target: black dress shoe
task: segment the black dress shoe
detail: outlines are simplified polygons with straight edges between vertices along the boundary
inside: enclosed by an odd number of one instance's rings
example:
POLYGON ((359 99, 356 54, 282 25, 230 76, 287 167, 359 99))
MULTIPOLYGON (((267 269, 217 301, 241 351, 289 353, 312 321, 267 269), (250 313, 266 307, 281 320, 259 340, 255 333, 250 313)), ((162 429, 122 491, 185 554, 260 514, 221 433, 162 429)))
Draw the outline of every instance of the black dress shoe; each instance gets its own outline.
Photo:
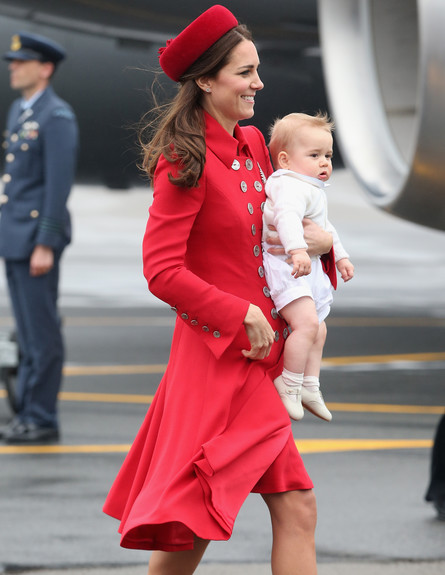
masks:
POLYGON ((21 422, 10 429, 11 430, 3 435, 3 440, 8 444, 32 444, 51 443, 59 440, 59 432, 57 428, 49 427, 42 427, 32 423, 21 422))
POLYGON ((434 506, 436 509, 438 515, 438 519, 442 521, 445 521, 445 497, 442 497, 444 498, 434 500, 434 506))
POLYGON ((6 425, 0 428, 0 439, 4 438, 12 432, 19 427, 23 425, 21 421, 18 417, 15 417, 6 425))

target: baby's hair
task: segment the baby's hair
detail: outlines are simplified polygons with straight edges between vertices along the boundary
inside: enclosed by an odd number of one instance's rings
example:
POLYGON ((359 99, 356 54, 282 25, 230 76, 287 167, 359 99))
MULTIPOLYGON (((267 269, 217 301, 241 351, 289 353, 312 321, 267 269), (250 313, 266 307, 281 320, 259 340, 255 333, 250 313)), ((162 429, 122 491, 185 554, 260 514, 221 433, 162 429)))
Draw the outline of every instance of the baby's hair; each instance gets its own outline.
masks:
POLYGON ((269 147, 273 163, 276 165, 276 160, 280 151, 289 149, 295 138, 295 134, 298 129, 306 125, 308 126, 322 128, 326 130, 331 134, 334 129, 334 123, 325 112, 318 111, 315 115, 311 115, 303 113, 292 113, 280 118, 276 119, 269 129, 270 140, 269 147))

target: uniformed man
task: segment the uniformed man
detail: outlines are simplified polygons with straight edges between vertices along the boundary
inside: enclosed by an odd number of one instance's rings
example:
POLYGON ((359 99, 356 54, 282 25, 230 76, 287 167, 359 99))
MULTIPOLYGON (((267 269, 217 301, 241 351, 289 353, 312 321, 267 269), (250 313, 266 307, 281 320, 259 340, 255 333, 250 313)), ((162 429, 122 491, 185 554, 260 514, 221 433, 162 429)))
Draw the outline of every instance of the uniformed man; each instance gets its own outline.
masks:
POLYGON ((7 426, 0 430, 0 436, 6 443, 39 443, 57 441, 59 437, 59 426, 57 414, 57 397, 61 383, 64 349, 57 304, 60 258, 71 237, 70 219, 66 204, 74 176, 78 143, 78 127, 72 108, 55 94, 50 83, 56 67, 65 57, 64 48, 47 38, 30 33, 18 33, 12 37, 10 49, 3 57, 9 62, 10 82, 11 88, 20 92, 22 97, 13 102, 8 115, 4 144, 5 158, 4 188, 0 196, 0 257, 4 257, 8 285, 16 326, 21 356, 17 379, 17 414, 7 426))

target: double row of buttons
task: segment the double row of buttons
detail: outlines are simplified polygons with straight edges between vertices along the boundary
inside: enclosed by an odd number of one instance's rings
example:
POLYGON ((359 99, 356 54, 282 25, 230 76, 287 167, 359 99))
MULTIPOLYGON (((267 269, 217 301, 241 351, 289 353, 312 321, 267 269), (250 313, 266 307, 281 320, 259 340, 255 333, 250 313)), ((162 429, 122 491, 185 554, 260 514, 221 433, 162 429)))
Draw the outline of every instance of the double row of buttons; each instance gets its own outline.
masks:
MULTIPOLYGON (((256 180, 253 185, 255 190, 259 193, 263 191, 263 185, 260 181, 256 180)), ((261 253, 261 249, 259 245, 255 244, 253 248, 254 257, 259 257, 261 253)), ((240 184, 240 189, 244 194, 248 191, 248 184, 243 180, 240 184)), ((253 162, 249 157, 245 162, 246 167, 250 172, 253 168, 253 162)), ((240 169, 241 165, 239 161, 235 159, 232 164, 232 169, 236 171, 240 169)), ((263 288, 263 293, 265 297, 270 298, 270 290, 266 284, 263 288)), ((254 210, 253 205, 248 201, 247 207, 249 214, 253 216, 254 210)), ((260 278, 264 278, 264 268, 260 265, 257 270, 260 278)), ((275 307, 271 311, 271 315, 274 320, 278 318, 278 313, 275 307)), ((256 236, 257 231, 255 224, 252 224, 251 229, 252 236, 256 236)), ((258 166, 263 183, 265 183, 265 177, 260 165, 258 163, 258 166)), ((275 341, 279 341, 280 333, 276 330, 274 335, 275 341)), ((285 340, 288 335, 288 330, 286 328, 283 333, 285 340)), ((262 202, 261 207, 261 211, 263 211, 265 202, 262 202)))

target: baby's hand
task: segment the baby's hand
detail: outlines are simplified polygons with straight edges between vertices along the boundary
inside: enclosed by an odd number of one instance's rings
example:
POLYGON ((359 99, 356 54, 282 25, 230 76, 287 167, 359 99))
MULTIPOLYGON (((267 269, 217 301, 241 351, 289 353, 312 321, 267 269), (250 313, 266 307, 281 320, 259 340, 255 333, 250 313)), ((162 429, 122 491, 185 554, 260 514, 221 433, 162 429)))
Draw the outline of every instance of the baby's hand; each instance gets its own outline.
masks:
POLYGON ((300 249, 298 250, 292 250, 290 253, 293 268, 291 274, 296 278, 309 274, 311 270, 311 262, 310 258, 305 249, 300 249))
POLYGON ((341 275, 342 279, 346 282, 353 278, 354 274, 354 267, 353 265, 348 258, 343 258, 337 262, 336 265, 338 270, 341 275))

